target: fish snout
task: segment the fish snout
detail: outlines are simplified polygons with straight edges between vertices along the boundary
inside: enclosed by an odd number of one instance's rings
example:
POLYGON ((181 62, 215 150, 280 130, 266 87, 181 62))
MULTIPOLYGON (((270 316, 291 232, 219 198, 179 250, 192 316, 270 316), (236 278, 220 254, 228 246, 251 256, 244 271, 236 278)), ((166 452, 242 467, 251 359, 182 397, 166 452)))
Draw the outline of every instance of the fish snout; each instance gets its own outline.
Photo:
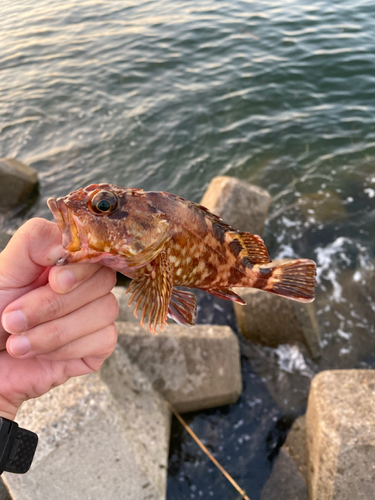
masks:
POLYGON ((67 206, 62 198, 50 198, 46 201, 48 206, 51 211, 62 234, 62 246, 70 252, 81 250, 81 242, 73 216, 70 210, 67 206))

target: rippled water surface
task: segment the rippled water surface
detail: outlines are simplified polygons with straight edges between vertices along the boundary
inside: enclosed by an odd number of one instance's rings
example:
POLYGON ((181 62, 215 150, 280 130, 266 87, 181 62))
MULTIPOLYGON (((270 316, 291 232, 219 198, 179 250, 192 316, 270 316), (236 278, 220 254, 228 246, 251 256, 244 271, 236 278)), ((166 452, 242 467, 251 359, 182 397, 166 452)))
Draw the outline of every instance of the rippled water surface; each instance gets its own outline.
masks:
MULTIPOLYGON (((0 13, 0 156, 16 157, 38 169, 41 185, 38 203, 26 213, 2 221, 3 229, 12 230, 31 214, 51 218, 45 203, 48 196, 64 195, 73 189, 94 182, 107 181, 124 186, 169 191, 199 202, 212 176, 224 174, 237 177, 269 190, 273 200, 264 236, 272 257, 309 257, 318 261, 319 285, 316 304, 322 339, 322 359, 301 371, 304 355, 285 350, 262 350, 260 356, 284 373, 294 372, 308 381, 317 370, 330 367, 373 366, 375 355, 373 268, 375 203, 375 4, 370 1, 235 1, 189 1, 1 0, 0 13)), ((257 499, 270 471, 275 454, 297 412, 287 412, 274 402, 264 387, 264 378, 254 374, 247 361, 252 357, 243 347, 244 393, 237 405, 192 416, 190 422, 253 500, 257 499)), ((169 499, 220 498, 236 499, 235 493, 175 425, 173 431, 168 492, 169 499)), ((233 324, 233 314, 223 302, 202 301, 206 306, 199 320, 233 324)))

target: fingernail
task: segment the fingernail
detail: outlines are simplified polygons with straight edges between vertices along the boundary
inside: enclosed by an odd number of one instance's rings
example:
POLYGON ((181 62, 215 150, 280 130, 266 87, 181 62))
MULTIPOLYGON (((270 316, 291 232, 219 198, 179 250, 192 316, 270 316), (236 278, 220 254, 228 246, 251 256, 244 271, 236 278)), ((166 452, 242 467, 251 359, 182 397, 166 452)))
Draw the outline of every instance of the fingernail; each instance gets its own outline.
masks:
POLYGON ((69 270, 65 270, 63 269, 58 273, 56 278, 60 289, 62 292, 66 292, 70 290, 72 288, 76 281, 74 274, 69 270))
POLYGON ((10 338, 9 343, 9 349, 13 355, 17 356, 21 356, 27 353, 31 350, 31 345, 29 341, 26 337, 22 335, 17 335, 19 336, 12 337, 10 338))
POLYGON ((2 318, 2 324, 4 329, 9 333, 15 334, 16 333, 20 333, 24 332, 27 328, 27 322, 25 317, 21 310, 15 310, 4 314, 2 318))

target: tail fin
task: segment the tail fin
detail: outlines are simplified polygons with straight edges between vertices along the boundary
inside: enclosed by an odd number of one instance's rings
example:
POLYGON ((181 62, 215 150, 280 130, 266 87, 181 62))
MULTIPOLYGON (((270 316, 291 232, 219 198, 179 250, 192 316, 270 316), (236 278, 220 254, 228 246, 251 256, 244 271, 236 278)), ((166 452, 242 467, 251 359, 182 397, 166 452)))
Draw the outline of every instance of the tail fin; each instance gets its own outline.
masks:
POLYGON ((307 303, 313 301, 315 297, 316 277, 316 265, 314 261, 307 259, 299 259, 281 264, 269 269, 269 276, 263 289, 269 292, 277 294, 296 301, 307 303))

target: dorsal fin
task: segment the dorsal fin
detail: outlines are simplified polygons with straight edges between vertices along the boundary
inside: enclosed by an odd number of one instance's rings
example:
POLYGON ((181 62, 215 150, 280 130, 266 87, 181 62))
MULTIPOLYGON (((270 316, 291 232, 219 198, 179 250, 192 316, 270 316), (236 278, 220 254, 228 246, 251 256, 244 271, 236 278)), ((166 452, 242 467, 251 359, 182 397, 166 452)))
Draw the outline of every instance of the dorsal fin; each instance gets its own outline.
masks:
POLYGON ((203 211, 208 220, 209 220, 214 224, 218 225, 219 226, 225 231, 236 231, 236 229, 229 225, 224 222, 223 221, 221 217, 213 213, 206 207, 202 205, 190 201, 188 205, 199 211, 203 211))
POLYGON ((249 267, 256 265, 266 264, 271 262, 268 252, 261 237, 257 235, 252 235, 246 232, 227 232, 226 234, 231 252, 237 257, 242 260, 243 264, 249 267))

